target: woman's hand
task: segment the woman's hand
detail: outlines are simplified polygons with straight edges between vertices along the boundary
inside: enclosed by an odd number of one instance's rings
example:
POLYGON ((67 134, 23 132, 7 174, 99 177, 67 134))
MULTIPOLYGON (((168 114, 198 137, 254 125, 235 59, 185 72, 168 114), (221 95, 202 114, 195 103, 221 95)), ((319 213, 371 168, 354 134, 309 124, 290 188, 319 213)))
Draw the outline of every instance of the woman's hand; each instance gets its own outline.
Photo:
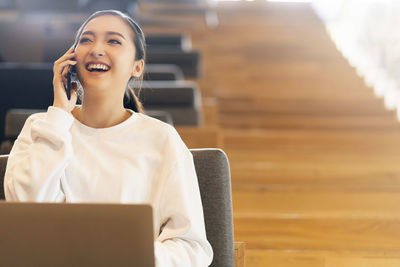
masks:
POLYGON ((54 75, 53 79, 53 83, 54 97, 53 106, 63 109, 68 112, 70 112, 74 109, 77 99, 77 85, 74 81, 71 85, 71 96, 69 100, 65 90, 64 84, 65 86, 67 82, 67 75, 70 65, 74 65, 77 63, 74 59, 75 55, 73 46, 64 54, 64 55, 54 62, 53 71, 54 75))

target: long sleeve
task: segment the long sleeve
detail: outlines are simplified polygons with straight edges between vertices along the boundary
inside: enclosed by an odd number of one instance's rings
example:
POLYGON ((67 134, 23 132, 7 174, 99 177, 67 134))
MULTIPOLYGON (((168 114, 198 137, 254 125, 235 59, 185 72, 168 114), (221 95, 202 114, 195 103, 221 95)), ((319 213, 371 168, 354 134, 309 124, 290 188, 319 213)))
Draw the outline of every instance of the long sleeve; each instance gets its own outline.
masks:
POLYGON ((202 205, 197 178, 192 155, 188 149, 185 147, 177 151, 177 160, 166 180, 163 189, 159 211, 160 217, 164 224, 159 236, 155 242, 155 249, 156 263, 158 267, 187 266, 207 266, 211 263, 213 255, 212 249, 206 237, 202 205))
POLYGON ((73 121, 72 115, 58 108, 53 107, 49 107, 47 114, 34 114, 27 120, 19 136, 14 145, 9 157, 5 176, 4 187, 7 201, 61 201, 65 199, 61 184, 61 179, 65 178, 65 169, 72 154, 71 135, 69 131, 73 121))

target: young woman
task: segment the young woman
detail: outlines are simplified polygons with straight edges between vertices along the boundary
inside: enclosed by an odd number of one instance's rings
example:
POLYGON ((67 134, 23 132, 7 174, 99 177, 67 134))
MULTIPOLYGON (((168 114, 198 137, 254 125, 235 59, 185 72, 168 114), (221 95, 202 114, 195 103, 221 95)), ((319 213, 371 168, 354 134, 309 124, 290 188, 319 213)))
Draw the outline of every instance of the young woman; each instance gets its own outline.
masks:
POLYGON ((28 119, 9 156, 4 185, 7 201, 148 203, 152 205, 154 214, 155 252, 157 266, 208 266, 212 259, 212 249, 206 238, 202 206, 192 156, 173 127, 140 113, 141 105, 137 97, 132 95, 136 107, 134 111, 125 109, 123 104, 124 96, 129 89, 129 85, 133 79, 141 79, 143 73, 145 57, 145 41, 142 31, 132 19, 117 11, 109 10, 95 13, 86 20, 77 33, 73 47, 54 63, 54 102, 45 113, 34 114, 28 119), (80 85, 83 89, 82 106, 76 106, 77 96, 76 85, 69 100, 64 88, 68 70, 71 66, 75 66, 80 85))

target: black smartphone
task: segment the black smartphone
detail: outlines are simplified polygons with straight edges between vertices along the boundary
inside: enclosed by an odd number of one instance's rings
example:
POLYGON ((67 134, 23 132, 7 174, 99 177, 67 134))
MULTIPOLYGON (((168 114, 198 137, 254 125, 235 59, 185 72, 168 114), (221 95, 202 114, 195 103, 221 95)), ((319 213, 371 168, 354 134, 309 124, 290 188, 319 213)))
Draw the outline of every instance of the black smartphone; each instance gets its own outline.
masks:
MULTIPOLYGON (((66 88, 65 88, 68 100, 69 100, 71 96, 71 92, 72 82, 76 81, 76 67, 71 65, 70 64, 69 69, 67 75, 67 79, 66 88)), ((74 58, 73 60, 75 60, 74 58)))

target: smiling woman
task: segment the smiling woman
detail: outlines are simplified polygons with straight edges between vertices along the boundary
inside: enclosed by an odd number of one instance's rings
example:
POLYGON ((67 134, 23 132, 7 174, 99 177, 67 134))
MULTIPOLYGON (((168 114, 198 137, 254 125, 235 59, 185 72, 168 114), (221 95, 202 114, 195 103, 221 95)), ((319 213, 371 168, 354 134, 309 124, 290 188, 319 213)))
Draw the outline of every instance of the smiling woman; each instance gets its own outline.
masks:
MULTIPOLYGON (((79 79, 84 89, 84 97, 82 103, 82 109, 76 108, 73 113, 81 122, 85 123, 86 108, 85 101, 89 101, 94 100, 98 103, 98 98, 106 99, 109 104, 114 106, 118 101, 120 109, 119 114, 126 113, 123 104, 123 96, 127 90, 130 79, 138 79, 142 76, 144 65, 144 52, 136 53, 134 40, 139 39, 139 48, 143 49, 144 38, 143 33, 136 30, 136 27, 131 27, 120 17, 112 15, 107 15, 99 16, 96 14, 79 30, 74 44, 75 50, 76 67, 79 79), (113 87, 113 91, 108 89, 113 87)), ((141 111, 141 106, 139 101, 132 90, 130 93, 134 97, 136 104, 136 111, 141 111)), ((97 114, 90 114, 90 116, 86 116, 86 124, 88 123, 87 118, 97 114)), ((124 119, 124 115, 119 117, 124 119)), ((119 120, 114 123, 120 123, 119 120)))
POLYGON ((46 113, 35 114, 28 118, 10 153, 5 176, 4 186, 7 201, 86 202, 149 204, 153 206, 154 238, 155 255, 157 266, 207 266, 211 263, 213 251, 206 237, 201 199, 192 155, 172 126, 147 116, 141 113, 141 105, 134 93, 128 86, 132 79, 142 79, 145 62, 145 39, 142 31, 132 19, 117 11, 108 10, 94 13, 79 29, 73 46, 54 63, 54 76, 53 80, 54 96, 53 106, 49 107, 46 113), (74 86, 69 99, 64 87, 72 68, 76 73, 79 86, 74 86), (123 102, 125 93, 130 91, 136 102, 136 110, 124 109, 123 102), (82 106, 76 106, 78 87, 83 87, 82 106))

